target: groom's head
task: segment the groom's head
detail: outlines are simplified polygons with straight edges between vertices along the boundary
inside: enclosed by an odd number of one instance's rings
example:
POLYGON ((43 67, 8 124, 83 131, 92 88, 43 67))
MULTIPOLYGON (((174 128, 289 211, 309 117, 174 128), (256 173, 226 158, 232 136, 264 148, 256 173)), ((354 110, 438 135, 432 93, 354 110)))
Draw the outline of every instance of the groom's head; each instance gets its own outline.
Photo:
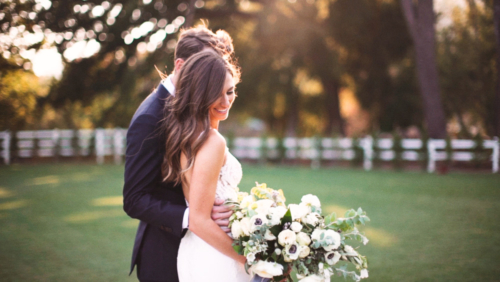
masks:
POLYGON ((193 55, 203 50, 212 50, 222 57, 226 59, 232 55, 234 51, 231 37, 226 31, 220 30, 215 33, 208 29, 205 23, 204 23, 195 27, 187 29, 181 31, 174 55, 175 71, 178 72, 186 60, 193 55))

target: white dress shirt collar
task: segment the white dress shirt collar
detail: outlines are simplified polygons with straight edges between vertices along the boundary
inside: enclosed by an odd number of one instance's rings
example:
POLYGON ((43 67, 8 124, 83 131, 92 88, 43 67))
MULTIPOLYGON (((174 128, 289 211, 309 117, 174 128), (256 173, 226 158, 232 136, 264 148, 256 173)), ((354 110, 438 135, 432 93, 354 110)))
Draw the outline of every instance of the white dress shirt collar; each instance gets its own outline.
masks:
POLYGON ((162 81, 163 86, 164 86, 171 95, 175 96, 175 86, 172 81, 170 76, 167 77, 167 78, 162 81))

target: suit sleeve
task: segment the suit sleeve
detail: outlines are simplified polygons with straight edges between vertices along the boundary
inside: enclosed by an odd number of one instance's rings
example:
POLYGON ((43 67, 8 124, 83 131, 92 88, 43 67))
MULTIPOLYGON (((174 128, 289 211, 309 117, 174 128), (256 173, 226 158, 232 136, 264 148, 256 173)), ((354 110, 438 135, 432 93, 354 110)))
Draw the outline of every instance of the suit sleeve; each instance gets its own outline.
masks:
POLYGON ((127 144, 125 170, 125 181, 123 190, 124 202, 124 210, 130 217, 138 219, 152 225, 160 227, 168 232, 172 233, 176 236, 181 237, 183 232, 182 225, 183 218, 186 207, 156 198, 152 192, 158 182, 161 178, 161 165, 163 160, 163 156, 160 150, 161 143, 157 133, 155 130, 158 119, 152 115, 140 115, 130 126, 127 133, 127 144))

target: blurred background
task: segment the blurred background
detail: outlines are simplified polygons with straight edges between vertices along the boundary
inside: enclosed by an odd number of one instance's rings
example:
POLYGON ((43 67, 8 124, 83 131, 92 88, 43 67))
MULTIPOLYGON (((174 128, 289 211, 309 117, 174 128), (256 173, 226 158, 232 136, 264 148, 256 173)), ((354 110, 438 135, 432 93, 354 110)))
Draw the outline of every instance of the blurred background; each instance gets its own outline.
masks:
POLYGON ((403 137, 470 138, 480 135, 486 139, 499 135, 499 122, 497 43, 498 21, 494 18, 494 0, 444 0, 426 1, 374 0, 221 0, 161 1, 157 0, 99 1, 3 0, 0 6, 0 130, 53 129, 73 129, 127 127, 134 112, 140 103, 161 81, 155 67, 169 74, 173 68, 173 54, 179 29, 195 25, 202 19, 208 19, 210 28, 227 30, 233 36, 236 54, 243 71, 242 83, 238 85, 238 97, 228 121, 223 124, 222 132, 241 136, 270 135, 278 137, 289 136, 363 136, 367 134, 396 133, 403 137))
POLYGON ((224 29, 233 37, 236 55, 242 70, 242 81, 237 87, 238 96, 228 119, 220 125, 233 154, 245 163, 241 191, 249 191, 256 180, 285 191, 288 203, 298 203, 303 194, 314 193, 321 199, 324 213, 336 212, 341 216, 347 209, 361 206, 373 220, 363 230, 371 241, 358 250, 370 260, 370 281, 497 281, 500 276, 500 189, 499 161, 500 111, 500 0, 93 0, 0 0, 0 162, 0 253, 0 281, 136 281, 135 275, 127 276, 137 223, 122 211, 123 161, 126 129, 138 105, 161 81, 156 68, 168 74, 173 70, 173 53, 180 29, 193 26, 206 19, 212 30, 224 29))

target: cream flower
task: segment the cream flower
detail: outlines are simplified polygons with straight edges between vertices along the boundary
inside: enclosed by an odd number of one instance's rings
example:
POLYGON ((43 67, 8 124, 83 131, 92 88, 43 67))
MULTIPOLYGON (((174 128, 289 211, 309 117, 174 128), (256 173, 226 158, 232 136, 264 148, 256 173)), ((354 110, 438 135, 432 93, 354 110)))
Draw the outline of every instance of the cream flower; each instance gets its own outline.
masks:
POLYGON ((251 229, 252 224, 250 218, 246 217, 240 221, 240 227, 244 235, 248 236, 250 235, 251 229))
POLYGON ((312 207, 310 206, 319 207, 317 208, 321 207, 320 201, 318 197, 314 195, 310 194, 306 195, 304 195, 301 199, 301 203, 305 204, 306 205, 312 207))
POLYGON ((285 256, 284 260, 287 262, 290 262, 294 260, 297 260, 301 252, 301 247, 297 244, 294 243, 294 244, 287 245, 285 248, 285 256))
POLYGON ((241 202, 240 204, 240 208, 245 209, 243 208, 248 208, 254 201, 255 203, 254 197, 253 195, 249 195, 245 197, 244 197, 241 202))
POLYGON ((297 242, 302 246, 307 246, 311 243, 311 239, 307 234, 303 232, 299 232, 297 235, 297 242))
POLYGON ((272 226, 277 225, 281 223, 281 220, 285 214, 286 214, 287 210, 285 207, 281 206, 276 206, 278 207, 271 207, 269 211, 271 215, 271 219, 270 222, 272 226))
POLYGON ((362 279, 370 277, 368 275, 368 270, 366 269, 362 269, 360 272, 360 278, 362 279))
POLYGON ((253 232, 259 227, 265 224, 267 224, 268 221, 265 215, 259 214, 257 214, 250 219, 251 225, 250 231, 253 232))
POLYGON ((296 236, 295 232, 292 231, 287 229, 280 232, 278 236, 278 243, 283 246, 295 243, 296 241, 296 236))
POLYGON ((312 232, 311 237, 311 239, 315 241, 319 241, 321 237, 321 234, 325 232, 325 230, 320 229, 316 229, 312 232))
POLYGON ((325 233, 324 240, 330 243, 328 246, 324 247, 323 248, 327 251, 331 251, 338 248, 339 247, 341 242, 341 238, 340 234, 332 230, 326 230, 325 233))
POLYGON ((299 258, 303 258, 307 257, 310 253, 310 248, 307 246, 302 246, 301 249, 301 251, 299 255, 299 258))
POLYGON ((241 225, 239 221, 235 220, 232 224, 231 229, 231 233, 234 239, 238 239, 243 233, 241 227, 241 225))
POLYGON ((269 210, 274 203, 272 200, 266 199, 261 199, 263 200, 259 200, 253 203, 252 202, 251 208, 257 212, 259 214, 268 214, 269 212, 269 210))
POLYGON ((255 257, 255 253, 251 252, 252 253, 248 253, 246 257, 248 263, 251 264, 255 261, 256 255, 255 257))
POLYGON ((341 256, 339 252, 328 252, 326 253, 325 254, 325 258, 326 262, 330 265, 334 265, 340 260, 341 256))
POLYGON ((269 262, 264 261, 260 260, 252 267, 252 272, 264 278, 273 278, 274 276, 278 276, 283 275, 283 266, 277 263, 269 262))
POLYGON ((300 232, 303 226, 298 222, 293 222, 290 227, 291 230, 297 233, 300 232))
POLYGON ((271 241, 276 239, 276 236, 272 234, 272 233, 269 229, 267 230, 266 231, 264 237, 265 240, 270 241, 271 241))
POLYGON ((294 220, 301 219, 307 215, 309 211, 307 207, 298 205, 296 204, 291 204, 287 207, 290 209, 293 221, 294 220))
POLYGON ((345 255, 350 256, 357 256, 358 254, 351 246, 347 245, 344 246, 344 251, 345 255))
POLYGON ((244 215, 239 211, 235 213, 235 216, 239 219, 243 218, 244 215))
POLYGON ((320 215, 317 213, 310 213, 308 214, 302 218, 302 222, 306 224, 309 224, 315 226, 319 221, 320 215))

